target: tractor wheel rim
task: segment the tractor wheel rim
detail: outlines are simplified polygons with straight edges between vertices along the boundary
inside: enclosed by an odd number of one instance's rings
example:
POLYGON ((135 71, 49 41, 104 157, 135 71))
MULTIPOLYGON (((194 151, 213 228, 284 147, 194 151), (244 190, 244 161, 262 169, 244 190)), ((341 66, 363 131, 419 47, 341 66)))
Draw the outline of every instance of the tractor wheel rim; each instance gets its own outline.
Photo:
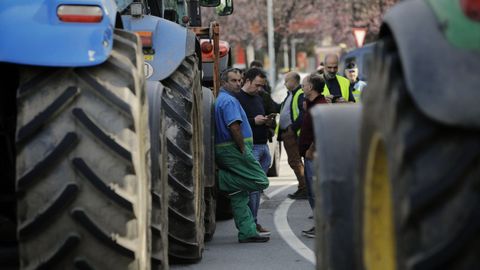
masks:
POLYGON ((394 230, 393 207, 391 184, 388 165, 387 156, 384 143, 379 134, 375 134, 372 139, 368 154, 364 188, 363 223, 362 241, 363 249, 363 258, 365 269, 370 270, 396 270, 396 261, 395 257, 396 251, 396 242, 394 230))

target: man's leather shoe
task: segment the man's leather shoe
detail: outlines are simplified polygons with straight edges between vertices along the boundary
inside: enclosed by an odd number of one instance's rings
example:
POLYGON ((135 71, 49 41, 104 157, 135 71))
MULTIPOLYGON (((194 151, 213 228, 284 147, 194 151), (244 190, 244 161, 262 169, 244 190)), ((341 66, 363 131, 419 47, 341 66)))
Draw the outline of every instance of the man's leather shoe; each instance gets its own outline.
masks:
POLYGON ((299 199, 308 199, 308 195, 306 189, 300 189, 295 192, 295 193, 286 195, 289 196, 287 197, 294 200, 299 199))
POLYGON ((270 236, 271 234, 271 232, 260 225, 260 224, 256 224, 256 228, 258 235, 263 236, 270 236))
POLYGON ((239 238, 239 243, 257 243, 266 242, 270 240, 270 239, 271 238, 262 236, 256 235, 258 236, 255 236, 241 240, 239 238))

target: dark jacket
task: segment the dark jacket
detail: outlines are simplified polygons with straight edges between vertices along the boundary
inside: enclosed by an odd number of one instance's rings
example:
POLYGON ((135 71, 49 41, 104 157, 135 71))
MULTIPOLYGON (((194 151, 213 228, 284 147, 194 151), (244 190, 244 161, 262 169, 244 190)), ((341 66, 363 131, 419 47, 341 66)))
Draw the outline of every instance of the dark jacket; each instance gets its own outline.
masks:
POLYGON ((319 95, 312 101, 306 100, 307 106, 307 110, 304 116, 303 122, 302 124, 300 137, 299 142, 299 152, 302 157, 304 157, 307 150, 314 141, 314 134, 312 117, 310 112, 311 108, 318 104, 322 104, 327 103, 323 95, 319 95))
POLYGON ((269 138, 269 128, 265 125, 256 125, 254 118, 258 115, 266 115, 262 97, 258 95, 251 95, 247 93, 240 89, 240 92, 235 95, 239 101, 247 116, 253 135, 253 144, 266 144, 269 138))
MULTIPOLYGON (((291 109, 290 114, 290 118, 292 122, 292 127, 295 134, 297 134, 298 130, 300 130, 300 129, 302 125, 304 115, 303 104, 304 99, 304 95, 303 93, 299 95, 298 102, 299 113, 298 117, 294 122, 293 117, 293 112, 291 109)), ((301 89, 301 85, 300 85, 291 92, 292 98, 292 103, 293 101, 293 96, 295 96, 296 92, 300 90, 301 89)), ((281 141, 281 135, 282 131, 283 130, 279 129, 277 140, 281 141)), ((287 96, 284 100, 281 105, 281 108, 286 105, 285 103, 288 97, 288 94, 287 96)), ((292 104, 288 104, 289 107, 292 104)))

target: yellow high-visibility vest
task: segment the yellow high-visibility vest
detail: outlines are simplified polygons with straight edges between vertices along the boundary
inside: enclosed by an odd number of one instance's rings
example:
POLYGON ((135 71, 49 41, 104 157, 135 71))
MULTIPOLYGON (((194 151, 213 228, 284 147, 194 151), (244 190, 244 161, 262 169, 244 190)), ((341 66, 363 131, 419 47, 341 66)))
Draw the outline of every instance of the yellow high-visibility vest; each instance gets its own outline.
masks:
MULTIPOLYGON (((339 84, 341 92, 342 97, 347 101, 349 100, 349 91, 350 81, 346 78, 339 75, 336 75, 336 78, 339 84)), ((321 93, 325 96, 331 95, 330 94, 330 92, 327 86, 327 84, 325 84, 323 93, 321 93)))
MULTIPOLYGON (((299 117, 300 111, 300 107, 298 106, 298 102, 300 95, 304 93, 303 91, 304 90, 300 88, 295 94, 293 97, 291 104, 291 110, 293 114, 293 121, 297 121, 295 120, 299 117)), ((279 127, 280 126, 279 123, 276 127, 275 132, 276 135, 278 135, 279 127)), ((300 128, 297 132, 297 136, 300 136, 301 129, 300 128)), ((282 104, 282 107, 280 111, 283 109, 284 104, 282 104)))

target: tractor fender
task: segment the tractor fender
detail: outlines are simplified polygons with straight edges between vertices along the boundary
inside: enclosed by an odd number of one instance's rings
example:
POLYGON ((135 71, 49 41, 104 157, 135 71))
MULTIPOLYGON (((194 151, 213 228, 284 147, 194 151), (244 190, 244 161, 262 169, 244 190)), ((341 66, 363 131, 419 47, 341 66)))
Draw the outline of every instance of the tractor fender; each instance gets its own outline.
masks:
POLYGON ((478 103, 480 99, 480 93, 477 89, 479 81, 476 77, 476 72, 480 66, 480 54, 474 51, 454 47, 444 36, 441 29, 448 26, 438 21, 432 9, 426 1, 413 0, 400 2, 386 14, 380 33, 380 37, 391 35, 394 39, 399 52, 404 76, 409 94, 420 111, 428 117, 438 122, 448 125, 467 127, 480 127, 480 107, 478 103))
POLYGON ((354 257, 354 247, 353 226, 354 222, 353 203, 355 187, 355 182, 359 144, 361 113, 361 105, 340 104, 336 105, 318 105, 311 110, 315 135, 315 150, 314 171, 313 189, 315 193, 315 220, 317 254, 316 260, 320 265, 319 269, 354 269, 353 260, 344 260, 354 257))
POLYGON ((170 76, 180 65, 186 57, 196 53, 196 43, 198 42, 194 33, 178 24, 158 17, 147 15, 139 17, 135 17, 128 15, 122 15, 122 21, 125 28, 130 31, 149 31, 153 32, 152 42, 153 42, 152 48, 155 54, 145 55, 145 71, 147 76, 147 80, 157 81, 162 80, 170 76))
POLYGON ((104 15, 101 21, 97 23, 80 23, 62 22, 57 15, 57 10, 60 5, 67 5, 78 4, 79 0, 57 0, 45 1, 18 0, 14 1, 2 1, 0 9, 0 61, 19 64, 45 66, 68 67, 90 66, 102 63, 108 58, 112 50, 113 34, 117 10, 114 0, 82 0, 81 5, 88 5, 99 6, 102 10, 104 15))

